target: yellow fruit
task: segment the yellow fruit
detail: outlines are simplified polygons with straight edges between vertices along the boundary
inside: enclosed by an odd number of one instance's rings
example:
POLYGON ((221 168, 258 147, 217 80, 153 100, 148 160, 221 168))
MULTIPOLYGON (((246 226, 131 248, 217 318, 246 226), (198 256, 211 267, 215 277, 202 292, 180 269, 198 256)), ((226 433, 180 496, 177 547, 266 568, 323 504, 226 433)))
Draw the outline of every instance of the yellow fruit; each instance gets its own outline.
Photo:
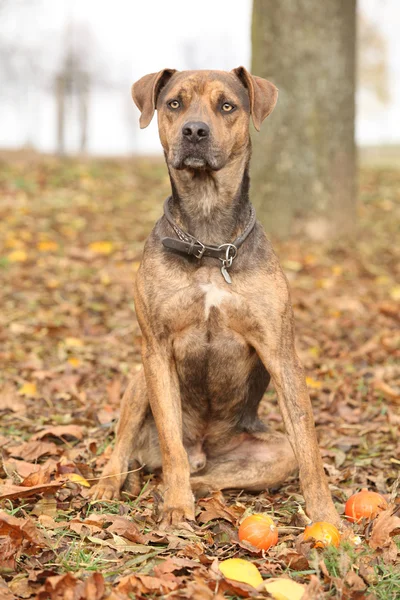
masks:
POLYGON ((262 584, 263 580, 256 566, 252 563, 243 559, 233 558, 221 562, 219 565, 219 569, 226 578, 243 583, 247 584, 255 588, 262 584))
POLYGON ((338 530, 335 526, 330 523, 321 521, 321 522, 312 523, 306 526, 304 533, 304 540, 307 541, 311 538, 315 540, 314 547, 323 548, 329 545, 333 545, 337 547, 340 542, 340 534, 338 530))
POLYGON ((274 599, 279 600, 301 600, 304 594, 305 590, 304 586, 290 579, 284 578, 279 578, 275 579, 269 579, 265 584, 265 588, 274 599))
POLYGON ((239 527, 238 536, 240 541, 245 541, 260 549, 268 550, 272 546, 277 544, 278 540, 278 531, 272 519, 268 515, 260 514, 254 514, 245 518, 239 527))

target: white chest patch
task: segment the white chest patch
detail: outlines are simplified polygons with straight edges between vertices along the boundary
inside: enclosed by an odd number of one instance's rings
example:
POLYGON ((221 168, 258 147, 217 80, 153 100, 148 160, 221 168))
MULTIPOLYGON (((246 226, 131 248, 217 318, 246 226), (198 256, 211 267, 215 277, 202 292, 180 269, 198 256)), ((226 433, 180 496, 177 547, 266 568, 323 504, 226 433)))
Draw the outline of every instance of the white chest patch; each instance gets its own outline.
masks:
POLYGON ((201 289, 205 292, 205 319, 208 320, 211 307, 218 307, 226 298, 230 297, 230 293, 223 289, 212 283, 205 284, 200 284, 201 289))

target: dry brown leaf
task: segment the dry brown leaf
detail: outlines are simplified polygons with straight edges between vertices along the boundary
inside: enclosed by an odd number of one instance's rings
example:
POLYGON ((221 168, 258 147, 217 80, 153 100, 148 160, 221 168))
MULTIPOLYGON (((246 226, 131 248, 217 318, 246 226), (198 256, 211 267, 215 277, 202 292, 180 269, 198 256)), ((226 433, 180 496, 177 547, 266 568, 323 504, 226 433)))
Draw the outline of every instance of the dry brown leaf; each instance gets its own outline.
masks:
POLYGON ((49 436, 56 437, 62 439, 70 437, 82 440, 83 436, 83 428, 78 425, 59 425, 61 426, 56 426, 45 429, 33 435, 31 439, 34 440, 39 440, 49 436))
POLYGON ((39 591, 37 596, 37 600, 100 600, 104 597, 105 591, 105 586, 104 579, 101 573, 95 573, 89 577, 84 581, 79 581, 75 576, 70 573, 48 577, 42 587, 39 591))
POLYGON ((10 515, 4 511, 0 511, 0 563, 5 567, 15 569, 17 558, 23 554, 31 555, 36 553, 39 549, 48 547, 48 543, 45 537, 36 527, 33 521, 28 518, 18 518, 10 515))
POLYGON ((157 592, 161 595, 167 594, 167 593, 177 589, 182 579, 174 576, 171 572, 162 578, 146 575, 139 575, 141 574, 127 576, 121 580, 117 587, 117 591, 125 593, 126 595, 131 594, 144 594, 157 592))
POLYGON ((47 484, 51 481, 51 475, 54 470, 51 465, 46 466, 40 466, 40 469, 36 470, 29 475, 21 482, 21 486, 29 487, 47 484))
POLYGON ((21 458, 27 461, 34 461, 45 455, 57 455, 61 453, 61 449, 52 442, 35 441, 33 440, 7 449, 11 456, 18 458, 21 458))
POLYGON ((354 571, 350 569, 346 575, 344 580, 347 587, 353 592, 360 592, 366 589, 366 585, 363 579, 354 571))
POLYGON ((107 527, 107 531, 109 531, 122 537, 134 542, 142 544, 147 542, 146 536, 140 532, 138 528, 133 522, 133 521, 123 517, 115 516, 112 523, 107 527))
POLYGON ((236 505, 232 506, 227 506, 223 496, 220 492, 216 492, 210 497, 199 500, 198 505, 205 509, 204 511, 200 513, 197 520, 201 523, 205 523, 214 519, 223 519, 228 521, 231 523, 236 524, 238 520, 243 514, 246 508, 244 507, 236 505))
POLYGON ((26 412, 27 407, 25 402, 18 393, 14 385, 8 382, 4 385, 0 391, 0 411, 6 410, 18 413, 18 412, 22 413, 26 412))
POLYGON ((373 549, 382 549, 390 545, 392 537, 397 534, 400 534, 400 517, 394 514, 394 511, 398 510, 398 506, 394 505, 390 505, 388 509, 381 512, 375 520, 373 524, 372 532, 368 542, 370 547, 373 549))
POLYGON ((0 500, 9 499, 15 499, 24 498, 35 495, 41 493, 45 493, 54 492, 65 484, 61 481, 56 481, 54 482, 50 482, 46 484, 29 487, 26 487, 9 484, 0 485, 0 500))
POLYGON ((2 577, 0 575, 0 596, 1 600, 16 600, 16 597, 11 591, 2 577))

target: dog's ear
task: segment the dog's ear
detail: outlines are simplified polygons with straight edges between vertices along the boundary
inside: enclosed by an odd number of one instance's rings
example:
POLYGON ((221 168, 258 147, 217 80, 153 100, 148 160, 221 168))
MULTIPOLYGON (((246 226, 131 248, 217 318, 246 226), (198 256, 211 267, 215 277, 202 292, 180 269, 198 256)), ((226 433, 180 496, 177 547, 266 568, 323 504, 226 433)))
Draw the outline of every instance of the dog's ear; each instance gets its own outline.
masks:
POLYGON ((232 70, 244 86, 248 91, 250 103, 250 110, 254 126, 257 131, 260 130, 262 121, 272 112, 276 104, 278 96, 278 90, 275 85, 267 80, 251 74, 242 66, 232 70))
POLYGON ((158 72, 146 75, 132 85, 131 94, 136 105, 141 112, 140 123, 140 127, 143 128, 147 127, 150 123, 153 117, 156 106, 158 96, 161 90, 176 71, 175 69, 164 69, 158 72))

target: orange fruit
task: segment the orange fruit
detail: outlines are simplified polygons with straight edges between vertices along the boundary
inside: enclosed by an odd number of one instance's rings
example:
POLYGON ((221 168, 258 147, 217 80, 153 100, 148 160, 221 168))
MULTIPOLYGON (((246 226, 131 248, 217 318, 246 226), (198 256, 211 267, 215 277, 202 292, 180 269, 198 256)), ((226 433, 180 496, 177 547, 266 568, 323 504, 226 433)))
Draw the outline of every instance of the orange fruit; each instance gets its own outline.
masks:
POLYGON ((277 543, 278 539, 278 531, 273 521, 269 516, 262 514, 254 514, 245 518, 241 524, 238 533, 240 541, 246 541, 258 548, 266 550, 277 543))
POLYGON ((388 507, 387 503, 384 497, 378 493, 366 489, 362 489, 361 491, 351 496, 347 501, 345 507, 345 513, 348 520, 352 522, 359 522, 364 518, 371 520, 380 512, 388 507))
POLYGON ((306 526, 304 533, 304 540, 308 540, 312 538, 315 540, 314 547, 321 548, 327 547, 329 545, 334 545, 336 548, 339 544, 340 540, 340 534, 337 528, 333 525, 327 522, 322 521, 320 522, 316 522, 306 526))

